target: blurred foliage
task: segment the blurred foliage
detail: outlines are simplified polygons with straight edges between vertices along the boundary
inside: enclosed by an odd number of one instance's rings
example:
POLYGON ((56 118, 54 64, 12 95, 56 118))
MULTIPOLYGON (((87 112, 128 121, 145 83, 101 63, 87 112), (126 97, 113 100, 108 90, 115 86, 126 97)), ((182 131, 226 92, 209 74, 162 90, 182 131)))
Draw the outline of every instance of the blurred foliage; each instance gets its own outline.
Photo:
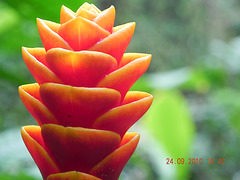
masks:
MULTIPOLYGON (((240 80, 240 2, 236 0, 181 0, 175 1, 163 0, 159 1, 155 0, 99 0, 94 2, 100 9, 104 9, 113 4, 116 8, 116 25, 135 20, 137 24, 135 33, 127 51, 132 52, 142 52, 151 53, 153 57, 149 70, 131 89, 144 91, 155 94, 153 106, 144 118, 134 126, 134 131, 141 132, 141 140, 137 150, 125 168, 121 176, 121 180, 152 180, 161 179, 168 180, 185 178, 186 179, 203 180, 207 179, 220 180, 231 179, 235 180, 240 179, 240 142, 240 80), (187 170, 179 165, 166 165, 166 157, 180 158, 184 155, 190 158, 201 158, 205 160, 202 165, 198 164, 188 166, 187 170), (225 158, 225 165, 216 164, 212 165, 207 164, 206 158, 225 158)), ((0 5, 0 126, 0 180, 17 179, 40 179, 40 175, 25 147, 20 136, 20 126, 30 124, 36 124, 23 105, 18 96, 17 89, 19 85, 34 82, 21 57, 21 46, 32 47, 42 46, 36 25, 36 17, 59 22, 60 8, 62 4, 75 11, 83 2, 83 0, 23 0, 19 1, 7 0, 1 0, 0 5)))
POLYGON ((24 174, 13 175, 5 174, 1 174, 0 177, 1 180, 13 180, 11 179, 18 180, 27 180, 25 179, 32 180, 36 180, 36 179, 30 176, 28 176, 24 174))
MULTIPOLYGON (((176 163, 178 158, 184 158, 187 160, 190 155, 190 151, 194 137, 194 133, 195 129, 192 118, 187 105, 183 96, 177 92, 173 91, 164 91, 166 92, 155 91, 153 94, 155 99, 149 112, 144 125, 147 126, 153 135, 157 140, 165 149, 168 154, 167 158, 172 159, 173 157, 176 163)), ((189 165, 183 165, 177 166, 177 172, 176 179, 186 179, 188 176, 188 169, 189 165)))

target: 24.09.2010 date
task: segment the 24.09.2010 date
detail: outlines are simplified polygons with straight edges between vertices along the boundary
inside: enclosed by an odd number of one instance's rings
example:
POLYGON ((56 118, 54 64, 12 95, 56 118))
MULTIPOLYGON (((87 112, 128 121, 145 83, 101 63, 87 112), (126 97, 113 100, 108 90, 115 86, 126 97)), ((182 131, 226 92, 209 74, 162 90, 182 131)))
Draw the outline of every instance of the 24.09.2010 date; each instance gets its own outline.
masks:
MULTIPOLYGON (((204 162, 203 158, 189 158, 185 160, 185 158, 176 158, 178 159, 171 158, 167 158, 166 160, 166 164, 203 164, 204 162)), ((207 163, 210 164, 224 164, 225 158, 220 158, 216 159, 212 158, 207 158, 207 163)))

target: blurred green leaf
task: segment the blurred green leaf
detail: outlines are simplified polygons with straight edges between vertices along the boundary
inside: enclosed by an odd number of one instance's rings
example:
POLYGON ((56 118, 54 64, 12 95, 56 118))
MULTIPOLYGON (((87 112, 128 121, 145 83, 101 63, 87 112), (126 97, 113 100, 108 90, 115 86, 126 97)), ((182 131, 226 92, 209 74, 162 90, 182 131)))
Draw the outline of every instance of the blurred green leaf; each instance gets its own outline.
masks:
POLYGON ((4 17, 5 18, 0 18, 0 34, 12 27, 14 25, 18 23, 19 18, 18 13, 11 8, 10 8, 1 2, 0 3, 0 17, 4 17))
POLYGON ((14 175, 4 174, 0 174, 0 179, 3 180, 14 180, 12 179, 17 180, 35 180, 37 179, 30 176, 23 174, 14 175))
POLYGON ((211 83, 208 76, 202 71, 204 70, 195 69, 197 68, 192 68, 190 73, 189 71, 189 76, 187 81, 183 83, 180 87, 182 90, 193 91, 198 93, 203 94, 207 93, 210 89, 211 85, 211 83))
MULTIPOLYGON (((194 124, 186 102, 183 96, 179 93, 175 91, 156 91, 152 94, 154 95, 154 100, 153 104, 148 113, 146 124, 147 128, 151 131, 152 135, 157 139, 161 146, 165 147, 166 151, 170 154, 168 158, 174 158, 175 163, 178 158, 188 158, 189 156, 190 150, 194 136, 195 132, 195 126, 194 124)), ((177 165, 177 176, 179 179, 186 178, 188 171, 188 165, 177 165)))
POLYGON ((191 69, 186 67, 184 68, 182 68, 169 71, 163 72, 151 73, 147 76, 150 82, 149 81, 150 86, 154 88, 155 89, 171 89, 179 87, 181 85, 190 79, 191 75, 191 69))
POLYGON ((0 77, 1 79, 6 81, 7 82, 13 83, 14 85, 18 85, 25 84, 30 81, 29 80, 29 79, 19 76, 17 72, 10 72, 5 70, 0 67, 0 77))
POLYGON ((224 111, 224 112, 234 131, 236 133, 240 136, 240 98, 240 94, 239 90, 237 90, 230 88, 223 88, 221 89, 216 91, 213 97, 215 99, 216 103, 220 105, 224 111))
MULTIPOLYGON (((0 13, 1 17, 0 24, 0 53, 2 54, 13 55, 20 54, 21 50, 21 46, 32 47, 42 46, 37 28, 36 22, 36 18, 44 19, 59 23, 60 21, 60 14, 61 6, 64 5, 71 9, 75 11, 86 1, 82 0, 50 0, 52 1, 26 0, 17 1, 9 0, 0 1, 0 13)), ((87 1, 90 3, 92 1, 87 1)))
POLYGON ((140 77, 136 82, 137 83, 134 83, 130 90, 133 91, 141 91, 148 92, 148 93, 152 92, 153 88, 150 84, 149 80, 147 76, 148 75, 144 75, 140 77))
POLYGON ((22 16, 27 17, 32 19, 36 19, 36 17, 37 17, 50 20, 59 22, 60 12, 61 6, 64 5, 73 10, 74 11, 76 11, 83 3, 87 1, 87 2, 91 3, 91 0, 77 0, 79 1, 73 0, 53 0, 49 1, 29 0, 23 0, 19 1, 5 0, 4 2, 16 9, 22 16))

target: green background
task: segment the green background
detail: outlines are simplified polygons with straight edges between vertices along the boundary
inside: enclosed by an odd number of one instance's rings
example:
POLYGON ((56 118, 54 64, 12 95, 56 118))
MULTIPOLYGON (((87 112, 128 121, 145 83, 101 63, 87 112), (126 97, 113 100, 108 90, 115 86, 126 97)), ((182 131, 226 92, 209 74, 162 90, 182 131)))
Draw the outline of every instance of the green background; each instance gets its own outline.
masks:
MULTIPOLYGON (((139 146, 125 168, 121 176, 121 180, 130 180, 134 179, 143 180, 179 180, 184 179, 203 180, 207 179, 216 180, 240 179, 240 66, 240 2, 235 0, 113 0, 97 0, 92 2, 102 10, 114 5, 116 9, 116 25, 133 21, 137 23, 135 33, 126 52, 138 52, 149 53, 153 55, 152 61, 148 70, 131 89, 145 91, 154 95, 154 102, 149 111, 131 130, 142 133, 139 146), (173 158, 174 162, 179 158, 185 158, 185 163, 190 158, 203 159, 203 164, 166 164, 168 158, 173 158), (215 158, 215 164, 208 164, 207 158, 215 158), (225 158, 224 164, 216 163, 219 158, 225 158)), ((84 2, 80 0, 1 0, 0 5, 0 180, 21 180, 42 179, 33 161, 27 151, 20 137, 20 127, 24 125, 35 124, 35 122, 20 100, 17 89, 19 85, 35 82, 21 58, 21 47, 42 47, 36 24, 36 17, 43 19, 59 22, 60 10, 62 4, 75 11, 84 2)))

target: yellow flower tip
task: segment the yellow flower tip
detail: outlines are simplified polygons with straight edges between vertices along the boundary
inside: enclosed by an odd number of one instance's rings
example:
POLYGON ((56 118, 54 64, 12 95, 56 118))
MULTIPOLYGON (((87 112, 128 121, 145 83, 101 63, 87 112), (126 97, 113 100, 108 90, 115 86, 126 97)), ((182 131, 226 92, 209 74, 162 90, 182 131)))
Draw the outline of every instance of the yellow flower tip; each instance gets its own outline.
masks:
POLYGON ((70 9, 65 6, 63 5, 62 4, 61 9, 60 11, 65 10, 66 10, 70 9))
POLYGON ((122 138, 122 140, 120 146, 121 147, 125 145, 126 147, 127 145, 127 143, 132 142, 130 143, 135 143, 137 145, 140 139, 140 134, 135 132, 129 132, 125 133, 125 134, 122 138))
POLYGON ((66 12, 70 15, 75 16, 75 12, 74 12, 70 9, 63 5, 62 4, 61 11, 61 12, 64 11, 66 12))
POLYGON ((114 6, 111 6, 107 9, 106 9, 100 13, 98 13, 98 15, 94 20, 94 22, 106 30, 110 32, 112 32, 113 27, 115 19, 115 10, 114 6))
POLYGON ((147 54, 146 58, 147 58, 150 62, 152 58, 152 54, 147 54))
POLYGON ((91 4, 91 5, 96 12, 99 13, 101 12, 101 10, 97 8, 94 4, 91 4))
POLYGON ((26 53, 27 49, 26 51, 27 48, 26 47, 22 47, 22 55, 26 53))
MULTIPOLYGON (((26 132, 24 128, 26 126, 22 126, 24 127, 21 127, 21 135, 24 136, 22 135, 26 133, 26 132)), ((20 87, 19 86, 19 88, 20 88, 20 87)))
POLYGON ((102 11, 101 13, 103 13, 107 11, 111 11, 114 15, 116 11, 115 12, 115 8, 112 4, 110 7, 102 11))
POLYGON ((41 129, 40 126, 32 125, 26 125, 28 126, 23 126, 21 129, 21 133, 22 137, 23 137, 27 136, 32 138, 29 134, 29 132, 41 131, 39 130, 41 129))
POLYGON ((40 30, 41 26, 44 26, 48 28, 45 23, 44 23, 42 19, 38 18, 36 18, 37 26, 38 30, 39 28, 40 30))
POLYGON ((33 96, 34 93, 35 96, 39 96, 38 95, 39 86, 38 83, 31 83, 33 84, 28 84, 22 85, 18 87, 20 98, 25 98, 22 96, 26 95, 33 96))
POLYGON ((36 18, 37 25, 40 25, 38 24, 42 23, 43 20, 39 18, 36 18))
POLYGON ((131 29, 132 31, 132 35, 135 29, 136 23, 134 22, 130 22, 125 24, 124 24, 113 27, 113 33, 117 33, 116 32, 126 28, 126 27, 131 29))
POLYGON ((135 29, 136 25, 136 22, 132 22, 130 23, 135 29))
POLYGON ((152 54, 146 54, 150 57, 148 58, 152 58, 152 54))
POLYGON ((70 20, 71 19, 76 17, 75 11, 74 13, 71 9, 70 9, 66 7, 63 5, 62 5, 60 13, 60 23, 62 24, 70 20))
POLYGON ((22 86, 19 86, 18 89, 18 91, 21 99, 21 94, 23 94, 24 90, 23 91, 22 86))
POLYGON ((87 2, 84 3, 80 6, 78 10, 81 9, 85 9, 90 10, 92 8, 91 4, 90 4, 87 2))

